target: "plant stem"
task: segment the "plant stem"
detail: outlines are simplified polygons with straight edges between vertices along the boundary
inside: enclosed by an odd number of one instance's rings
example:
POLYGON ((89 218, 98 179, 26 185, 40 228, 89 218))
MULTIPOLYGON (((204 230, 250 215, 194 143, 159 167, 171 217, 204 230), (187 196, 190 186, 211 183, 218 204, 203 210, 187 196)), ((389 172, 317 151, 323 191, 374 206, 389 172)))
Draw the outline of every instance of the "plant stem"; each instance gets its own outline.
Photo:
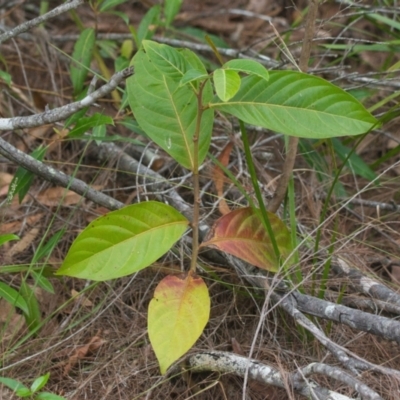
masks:
MULTIPOLYGON (((288 141, 286 158, 283 167, 281 178, 279 179, 278 186, 274 195, 274 197, 267 206, 267 210, 274 213, 278 210, 281 203, 285 196, 290 178, 293 170, 296 156, 299 138, 291 136, 288 141)), ((309 8, 305 30, 304 38, 299 63, 300 70, 304 72, 308 71, 308 63, 310 55, 312 42, 314 34, 314 29, 318 8, 318 0, 309 0, 309 8)))
POLYGON ((200 85, 197 95, 197 115, 195 131, 193 138, 193 190, 194 194, 193 209, 193 217, 191 225, 192 227, 192 255, 190 269, 190 273, 196 273, 197 260, 199 247, 199 226, 200 204, 200 196, 199 173, 199 140, 201 124, 201 121, 204 109, 202 100, 204 87, 207 81, 203 81, 200 85))

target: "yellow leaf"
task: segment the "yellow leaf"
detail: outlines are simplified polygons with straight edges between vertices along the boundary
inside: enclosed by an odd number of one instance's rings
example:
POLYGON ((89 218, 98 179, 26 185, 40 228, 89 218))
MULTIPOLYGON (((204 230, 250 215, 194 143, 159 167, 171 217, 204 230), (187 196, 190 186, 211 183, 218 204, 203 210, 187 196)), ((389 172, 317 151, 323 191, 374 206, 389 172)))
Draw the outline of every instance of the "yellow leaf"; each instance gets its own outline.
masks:
POLYGON ((172 363, 178 359, 183 355, 192 347, 203 331, 209 319, 210 309, 210 300, 207 287, 202 278, 190 274, 186 276, 177 276, 169 275, 162 280, 158 285, 155 291, 154 296, 149 305, 148 320, 148 331, 151 343, 159 362, 161 373, 164 374, 172 363))

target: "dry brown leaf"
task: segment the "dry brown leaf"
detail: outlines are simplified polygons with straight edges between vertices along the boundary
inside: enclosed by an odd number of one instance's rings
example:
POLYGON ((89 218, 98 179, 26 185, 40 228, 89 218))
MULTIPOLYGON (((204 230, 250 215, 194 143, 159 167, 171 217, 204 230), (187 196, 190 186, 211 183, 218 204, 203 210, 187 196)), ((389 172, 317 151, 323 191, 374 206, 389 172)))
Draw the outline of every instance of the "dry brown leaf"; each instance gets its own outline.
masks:
POLYGON ((87 307, 89 308, 93 306, 93 304, 85 295, 81 294, 77 291, 74 289, 71 290, 71 295, 74 299, 74 301, 79 302, 81 306, 87 307))
POLYGON ((4 172, 0 172, 0 196, 6 196, 8 193, 9 186, 13 178, 13 175, 4 172))
POLYGON ((43 205, 50 207, 57 206, 61 203, 64 205, 73 205, 78 203, 81 199, 81 195, 78 194, 72 191, 66 191, 66 189, 62 187, 53 187, 47 189, 43 191, 37 196, 36 195, 36 200, 43 205))
POLYGON ((39 228, 32 228, 32 229, 25 234, 24 234, 22 238, 13 245, 10 250, 5 257, 5 259, 6 263, 10 263, 13 256, 22 252, 29 247, 29 246, 35 239, 38 235, 39 231, 39 228))
POLYGON ((63 375, 68 375, 70 371, 77 363, 96 351, 107 341, 105 340, 96 335, 96 336, 92 337, 88 344, 76 348, 73 354, 69 359, 66 364, 64 368, 63 375))
MULTIPOLYGON (((223 197, 223 189, 225 178, 224 173, 220 167, 216 165, 213 171, 213 178, 218 196, 220 199, 219 205, 218 205, 220 213, 223 215, 227 214, 231 211, 226 201, 223 197)), ((229 159, 233 146, 233 142, 228 142, 228 143, 217 158, 220 163, 225 167, 227 167, 229 163, 229 159)))
POLYGON ((16 313, 15 307, 14 307, 4 299, 0 299, 0 329, 2 333, 1 335, 2 339, 2 344, 5 345, 5 342, 13 337, 15 337, 24 325, 24 317, 20 314, 16 313))
MULTIPOLYGON (((9 233, 16 233, 20 230, 22 222, 22 220, 17 220, 19 221, 15 221, 8 223, 0 225, 0 234, 9 233)), ((43 218, 43 213, 37 213, 39 214, 32 215, 26 218, 25 217, 25 222, 29 225, 33 225, 38 221, 43 218)))

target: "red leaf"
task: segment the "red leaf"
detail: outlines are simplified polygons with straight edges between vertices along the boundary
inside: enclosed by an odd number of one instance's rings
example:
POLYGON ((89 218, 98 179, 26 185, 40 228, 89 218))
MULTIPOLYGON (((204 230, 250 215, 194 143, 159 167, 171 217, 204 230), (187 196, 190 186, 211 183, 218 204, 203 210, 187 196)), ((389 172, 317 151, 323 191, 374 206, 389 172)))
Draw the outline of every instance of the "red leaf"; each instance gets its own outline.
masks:
MULTIPOLYGON (((271 241, 262 221, 259 211, 249 207, 235 210, 217 220, 207 236, 201 247, 207 246, 218 249, 235 256, 253 265, 273 272, 277 272, 279 268, 279 263, 276 259, 271 241)), ((268 215, 282 259, 285 260, 290 254, 292 250, 290 233, 284 223, 274 214, 268 212, 268 215)))

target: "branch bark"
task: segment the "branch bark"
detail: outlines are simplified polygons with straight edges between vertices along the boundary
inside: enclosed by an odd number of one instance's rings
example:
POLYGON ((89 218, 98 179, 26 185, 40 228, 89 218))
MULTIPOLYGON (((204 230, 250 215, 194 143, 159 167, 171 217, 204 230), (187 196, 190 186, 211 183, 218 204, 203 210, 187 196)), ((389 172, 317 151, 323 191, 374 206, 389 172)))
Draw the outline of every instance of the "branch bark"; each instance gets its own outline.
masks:
POLYGON ((29 128, 36 127, 60 121, 69 117, 78 111, 95 103, 96 101, 115 90, 121 82, 133 74, 133 67, 129 67, 112 76, 108 83, 105 84, 95 91, 89 94, 83 99, 52 110, 26 117, 4 118, 0 118, 0 130, 14 130, 24 128, 29 128))
POLYGON ((32 28, 39 25, 44 22, 54 17, 77 7, 84 3, 84 0, 72 0, 55 8, 52 10, 32 20, 26 22, 0 35, 0 44, 5 41, 27 31, 32 28))
POLYGON ((247 373, 251 379, 266 384, 282 388, 286 388, 284 380, 288 379, 295 391, 300 394, 308 398, 323 400, 349 400, 349 397, 327 389, 304 379, 312 374, 323 374, 344 383, 360 393, 364 399, 373 400, 383 400, 380 396, 366 385, 339 368, 318 363, 314 363, 294 373, 285 372, 285 377, 282 376, 282 372, 270 366, 253 359, 226 352, 216 351, 200 352, 194 355, 189 356, 185 361, 192 372, 214 371, 221 373, 232 373, 243 378, 247 373))

